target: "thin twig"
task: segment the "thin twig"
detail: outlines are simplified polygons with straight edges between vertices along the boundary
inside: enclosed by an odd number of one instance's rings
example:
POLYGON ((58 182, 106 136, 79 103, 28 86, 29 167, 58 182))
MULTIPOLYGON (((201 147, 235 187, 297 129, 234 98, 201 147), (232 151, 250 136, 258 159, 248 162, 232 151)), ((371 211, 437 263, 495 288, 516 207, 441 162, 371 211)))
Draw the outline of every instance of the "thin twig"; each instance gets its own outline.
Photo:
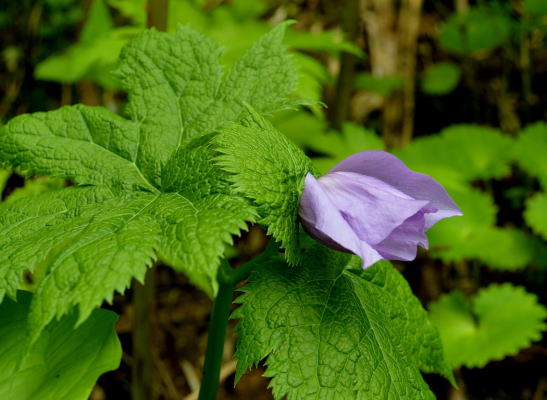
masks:
POLYGON ((195 369, 191 363, 187 360, 183 360, 181 363, 181 367, 187 382, 192 392, 199 392, 199 387, 200 383, 195 369))
POLYGON ((171 374, 164 361, 160 359, 155 359, 155 365, 158 371, 159 375, 162 379, 165 385, 168 394, 170 398, 174 400, 179 399, 183 396, 177 389, 176 385, 172 378, 171 374))

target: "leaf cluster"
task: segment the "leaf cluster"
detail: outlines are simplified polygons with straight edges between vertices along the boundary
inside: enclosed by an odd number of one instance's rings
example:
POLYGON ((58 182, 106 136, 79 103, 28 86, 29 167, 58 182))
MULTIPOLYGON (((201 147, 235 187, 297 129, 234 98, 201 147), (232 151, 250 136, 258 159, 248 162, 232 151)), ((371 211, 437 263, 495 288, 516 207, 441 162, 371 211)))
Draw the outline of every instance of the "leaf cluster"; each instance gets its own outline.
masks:
POLYGON ((196 285, 211 294, 215 292, 218 261, 231 237, 257 218, 255 207, 246 199, 235 193, 226 173, 216 166, 212 141, 215 130, 237 121, 247 104, 263 114, 292 106, 289 96, 295 85, 294 71, 282 44, 286 24, 282 24, 263 37, 225 74, 220 59, 221 50, 213 41, 188 28, 180 28, 176 35, 150 31, 143 32, 122 50, 118 75, 129 95, 126 119, 102 108, 76 105, 45 113, 37 113, 16 117, 3 127, 0 136, 0 158, 4 165, 23 172, 70 179, 74 186, 3 204, 0 208, 1 249, 0 296, 14 296, 21 285, 24 270, 31 272, 37 287, 28 318, 33 338, 53 319, 68 313, 74 305, 78 307, 80 324, 104 300, 111 300, 115 291, 123 292, 133 278, 142 280, 147 267, 160 261, 186 273, 196 285))

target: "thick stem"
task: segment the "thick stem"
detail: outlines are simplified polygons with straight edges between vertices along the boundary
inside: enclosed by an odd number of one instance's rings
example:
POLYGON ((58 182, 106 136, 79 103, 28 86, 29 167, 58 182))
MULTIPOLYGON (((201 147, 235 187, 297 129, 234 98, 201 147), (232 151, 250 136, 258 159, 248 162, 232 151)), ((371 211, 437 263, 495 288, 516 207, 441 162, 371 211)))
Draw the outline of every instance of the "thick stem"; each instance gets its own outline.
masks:
POLYGON ((232 276, 232 271, 226 260, 220 266, 217 277, 219 284, 219 290, 213 304, 206 351, 203 376, 200 388, 199 396, 199 400, 215 400, 219 382, 219 378, 223 355, 224 345, 232 300, 235 285, 232 276))
POLYGON ((220 378, 220 374, 227 328, 234 290, 237 284, 247 279, 253 270, 259 265, 278 251, 278 246, 272 240, 266 250, 257 257, 249 261, 236 269, 232 269, 226 260, 222 261, 217 274, 217 278, 219 285, 219 291, 213 303, 208 339, 205 357, 204 370, 199 395, 199 400, 215 400, 220 378))

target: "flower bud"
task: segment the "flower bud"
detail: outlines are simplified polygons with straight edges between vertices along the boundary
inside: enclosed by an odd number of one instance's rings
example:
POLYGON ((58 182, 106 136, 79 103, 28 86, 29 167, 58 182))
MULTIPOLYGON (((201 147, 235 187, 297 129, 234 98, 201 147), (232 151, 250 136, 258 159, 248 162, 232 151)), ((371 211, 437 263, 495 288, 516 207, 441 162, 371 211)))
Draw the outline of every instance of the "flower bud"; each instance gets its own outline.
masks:
POLYGON ((304 190, 300 203, 299 214, 305 230, 315 239, 332 248, 361 256, 364 269, 381 259, 410 261, 416 257, 417 246, 428 248, 428 242, 425 232, 441 219, 463 214, 441 185, 429 176, 409 170, 399 159, 388 153, 380 151, 365 151, 351 156, 335 166, 324 176, 317 179, 310 173, 306 176, 304 190))

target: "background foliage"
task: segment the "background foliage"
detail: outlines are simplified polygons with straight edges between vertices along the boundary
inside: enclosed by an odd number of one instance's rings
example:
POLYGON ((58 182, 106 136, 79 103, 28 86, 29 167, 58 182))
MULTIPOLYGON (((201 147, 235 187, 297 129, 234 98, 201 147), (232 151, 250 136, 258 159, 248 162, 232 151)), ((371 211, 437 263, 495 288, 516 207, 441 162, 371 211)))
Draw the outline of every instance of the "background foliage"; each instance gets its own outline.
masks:
MULTIPOLYGON (((230 68, 256 40, 285 18, 295 19, 284 41, 291 51, 291 62, 299 68, 299 79, 295 82, 297 99, 308 99, 302 106, 273 114, 263 128, 275 127, 312 157, 314 168, 323 172, 348 155, 367 149, 390 149, 413 169, 426 173, 440 181, 464 211, 464 216, 444 221, 429 232, 431 249, 409 264, 396 265, 439 329, 449 364, 455 369, 461 397, 541 399, 547 392, 547 378, 541 366, 545 364, 544 329, 547 263, 547 103, 547 52, 546 48, 547 8, 542 0, 425 2, 416 10, 405 2, 345 1, 343 8, 337 1, 212 1, 170 0, 168 14, 168 30, 176 33, 178 24, 186 24, 212 38, 224 47, 222 55, 215 48, 216 62, 230 68)), ((2 48, 0 117, 3 123, 24 112, 46 111, 70 104, 103 105, 115 112, 132 109, 125 93, 140 90, 124 86, 124 76, 132 72, 121 66, 122 74, 113 74, 121 48, 146 28, 146 0, 46 0, 38 2, 9 2, 0 9, 2 48)), ((169 399, 191 394, 199 375, 209 301, 173 272, 159 268, 155 357, 155 397, 169 399)), ((50 192, 89 178, 86 174, 63 178, 23 177, 22 171, 46 172, 31 164, 16 171, 1 171, 3 208, 17 199, 38 195, 50 202, 50 192)), ((223 398, 272 398, 260 373, 244 376, 233 390, 234 366, 229 360, 233 346, 227 353, 223 398)), ((129 357, 125 357, 120 370, 104 375, 92 391, 92 399, 129 398, 129 357)), ((112 308, 122 316, 116 326, 126 355, 131 355, 131 329, 134 313, 129 298, 114 296, 112 308)), ((256 254, 265 244, 264 235, 255 227, 225 253, 237 264, 256 254)), ((265 302, 272 300, 261 280, 286 280, 279 271, 289 268, 282 263, 261 272, 240 300, 256 296, 265 302)), ((345 274, 348 285, 358 285, 361 295, 378 288, 369 283, 379 271, 345 274)), ((300 299, 289 298, 268 335, 285 335, 283 319, 300 299)), ((434 377, 426 378, 437 398, 454 398, 454 388, 434 377)), ((105 311, 91 317, 99 319, 105 335, 111 334, 112 315, 105 311)), ((257 191, 255 198, 262 202, 263 219, 275 205, 267 194, 257 191)), ((259 354, 240 355, 250 366, 269 354, 265 346, 259 354)), ((273 369, 295 367, 279 356, 267 359, 273 369)), ((197 278, 181 267, 199 286, 213 291, 209 277, 197 278)), ((92 375, 79 377, 87 383, 115 365, 107 362, 92 375)), ((274 386, 278 394, 301 390, 282 382, 274 386)), ((265 113, 289 104, 251 105, 265 113)), ((263 316, 257 311, 255 325, 241 324, 239 330, 257 329, 263 316)), ((10 318, 14 304, 4 300, 2 317, 10 318)), ((153 171, 156 143, 152 143, 147 171, 153 171)), ((134 180, 105 178, 116 188, 134 180)), ((20 291, 21 307, 28 307, 29 294, 20 291)), ((265 93, 279 86, 262 78, 265 93)), ((236 185, 244 186, 248 170, 240 172, 236 185)), ((296 233, 280 226, 280 240, 296 233)), ((62 319, 47 326, 46 330, 60 329, 54 325, 69 323, 62 319)), ((34 291, 37 283, 27 279, 22 285, 34 291)), ((54 316, 36 320, 40 329, 54 316)), ((387 314, 398 306, 386 299, 387 314)), ((186 266, 174 250, 170 259, 186 266)), ((120 351, 113 338, 109 352, 120 351)), ((241 148, 241 157, 249 157, 249 149, 241 148)), ((301 277, 279 285, 296 285, 301 277)), ((215 247, 215 257, 224 251, 221 245, 215 247)), ((34 248, 24 248, 20 254, 31 254, 34 248)), ((74 296, 74 302, 91 301, 74 296)), ((176 192, 176 188, 166 186, 166 192, 176 192)), ((397 290, 409 290, 402 283, 397 290)))

